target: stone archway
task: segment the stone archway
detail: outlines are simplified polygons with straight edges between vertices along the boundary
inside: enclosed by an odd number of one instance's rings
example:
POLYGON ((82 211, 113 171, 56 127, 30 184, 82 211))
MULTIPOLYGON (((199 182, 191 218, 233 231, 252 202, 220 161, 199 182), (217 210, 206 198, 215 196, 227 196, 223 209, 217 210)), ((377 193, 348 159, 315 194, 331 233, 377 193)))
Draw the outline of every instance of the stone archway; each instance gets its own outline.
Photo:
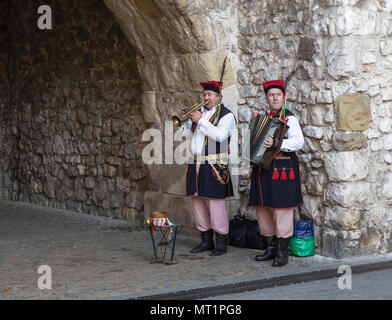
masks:
MULTIPOLYGON (((106 4, 116 18, 126 37, 136 50, 138 68, 143 87, 142 100, 144 118, 150 127, 158 128, 161 132, 165 132, 165 123, 185 105, 191 105, 201 100, 201 92, 200 81, 219 80, 220 70, 225 57, 229 57, 224 78, 224 102, 236 115, 238 95, 234 77, 235 66, 237 58, 234 52, 237 47, 237 1, 193 1, 175 0, 171 1, 135 0, 104 0, 106 4)), ((150 190, 145 193, 145 215, 154 210, 166 210, 176 222, 193 228, 190 200, 185 197, 185 183, 184 166, 174 164, 168 165, 149 165, 150 179, 150 190)), ((234 213, 238 210, 238 194, 236 200, 228 202, 234 213)))

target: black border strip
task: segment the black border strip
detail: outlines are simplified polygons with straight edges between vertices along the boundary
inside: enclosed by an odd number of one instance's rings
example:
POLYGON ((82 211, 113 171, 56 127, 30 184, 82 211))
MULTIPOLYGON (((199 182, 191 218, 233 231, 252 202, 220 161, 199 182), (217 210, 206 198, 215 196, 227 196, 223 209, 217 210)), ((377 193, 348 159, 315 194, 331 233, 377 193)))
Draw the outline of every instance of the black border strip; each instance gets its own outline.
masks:
MULTIPOLYGON (((128 299, 129 300, 190 300, 203 299, 223 295, 232 294, 263 289, 290 285, 304 282, 308 282, 327 279, 341 276, 336 267, 327 269, 315 271, 269 278, 251 281, 202 288, 180 291, 176 292, 144 296, 128 299)), ((390 261, 385 261, 368 264, 356 265, 352 265, 346 264, 351 267, 352 274, 364 273, 369 272, 392 268, 392 260, 390 261)), ((345 265, 342 261, 341 265, 345 265)))

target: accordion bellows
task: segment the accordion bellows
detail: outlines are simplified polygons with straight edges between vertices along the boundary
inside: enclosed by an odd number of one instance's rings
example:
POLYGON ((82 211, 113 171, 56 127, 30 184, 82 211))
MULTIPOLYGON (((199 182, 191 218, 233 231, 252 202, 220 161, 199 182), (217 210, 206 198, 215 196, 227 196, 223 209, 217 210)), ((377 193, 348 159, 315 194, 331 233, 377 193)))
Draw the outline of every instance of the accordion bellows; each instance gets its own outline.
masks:
POLYGON ((288 127, 285 122, 279 120, 275 118, 265 115, 258 115, 253 117, 250 123, 250 160, 251 164, 267 169, 272 161, 276 156, 279 153, 281 145, 283 141, 286 130, 287 131, 288 127), (268 148, 264 147, 264 140, 270 135, 274 137, 274 143, 272 147, 268 148))

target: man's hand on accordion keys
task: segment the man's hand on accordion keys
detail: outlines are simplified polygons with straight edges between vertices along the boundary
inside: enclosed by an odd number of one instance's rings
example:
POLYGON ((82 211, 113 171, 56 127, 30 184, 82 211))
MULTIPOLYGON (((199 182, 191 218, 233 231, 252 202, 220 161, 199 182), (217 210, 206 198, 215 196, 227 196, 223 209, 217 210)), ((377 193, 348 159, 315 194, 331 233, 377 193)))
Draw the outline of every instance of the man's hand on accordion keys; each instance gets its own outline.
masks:
POLYGON ((273 136, 269 136, 264 140, 264 144, 266 148, 269 148, 273 146, 274 141, 273 136))

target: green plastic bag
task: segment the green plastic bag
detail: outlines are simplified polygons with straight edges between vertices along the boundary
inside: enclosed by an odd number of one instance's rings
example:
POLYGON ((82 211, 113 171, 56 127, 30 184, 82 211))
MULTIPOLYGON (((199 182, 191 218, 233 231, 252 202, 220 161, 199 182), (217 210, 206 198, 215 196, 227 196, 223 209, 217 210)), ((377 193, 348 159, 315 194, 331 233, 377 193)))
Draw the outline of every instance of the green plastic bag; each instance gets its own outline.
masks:
POLYGON ((309 256, 314 255, 314 236, 309 236, 311 237, 298 238, 292 237, 290 240, 290 253, 291 255, 302 256, 309 256))

